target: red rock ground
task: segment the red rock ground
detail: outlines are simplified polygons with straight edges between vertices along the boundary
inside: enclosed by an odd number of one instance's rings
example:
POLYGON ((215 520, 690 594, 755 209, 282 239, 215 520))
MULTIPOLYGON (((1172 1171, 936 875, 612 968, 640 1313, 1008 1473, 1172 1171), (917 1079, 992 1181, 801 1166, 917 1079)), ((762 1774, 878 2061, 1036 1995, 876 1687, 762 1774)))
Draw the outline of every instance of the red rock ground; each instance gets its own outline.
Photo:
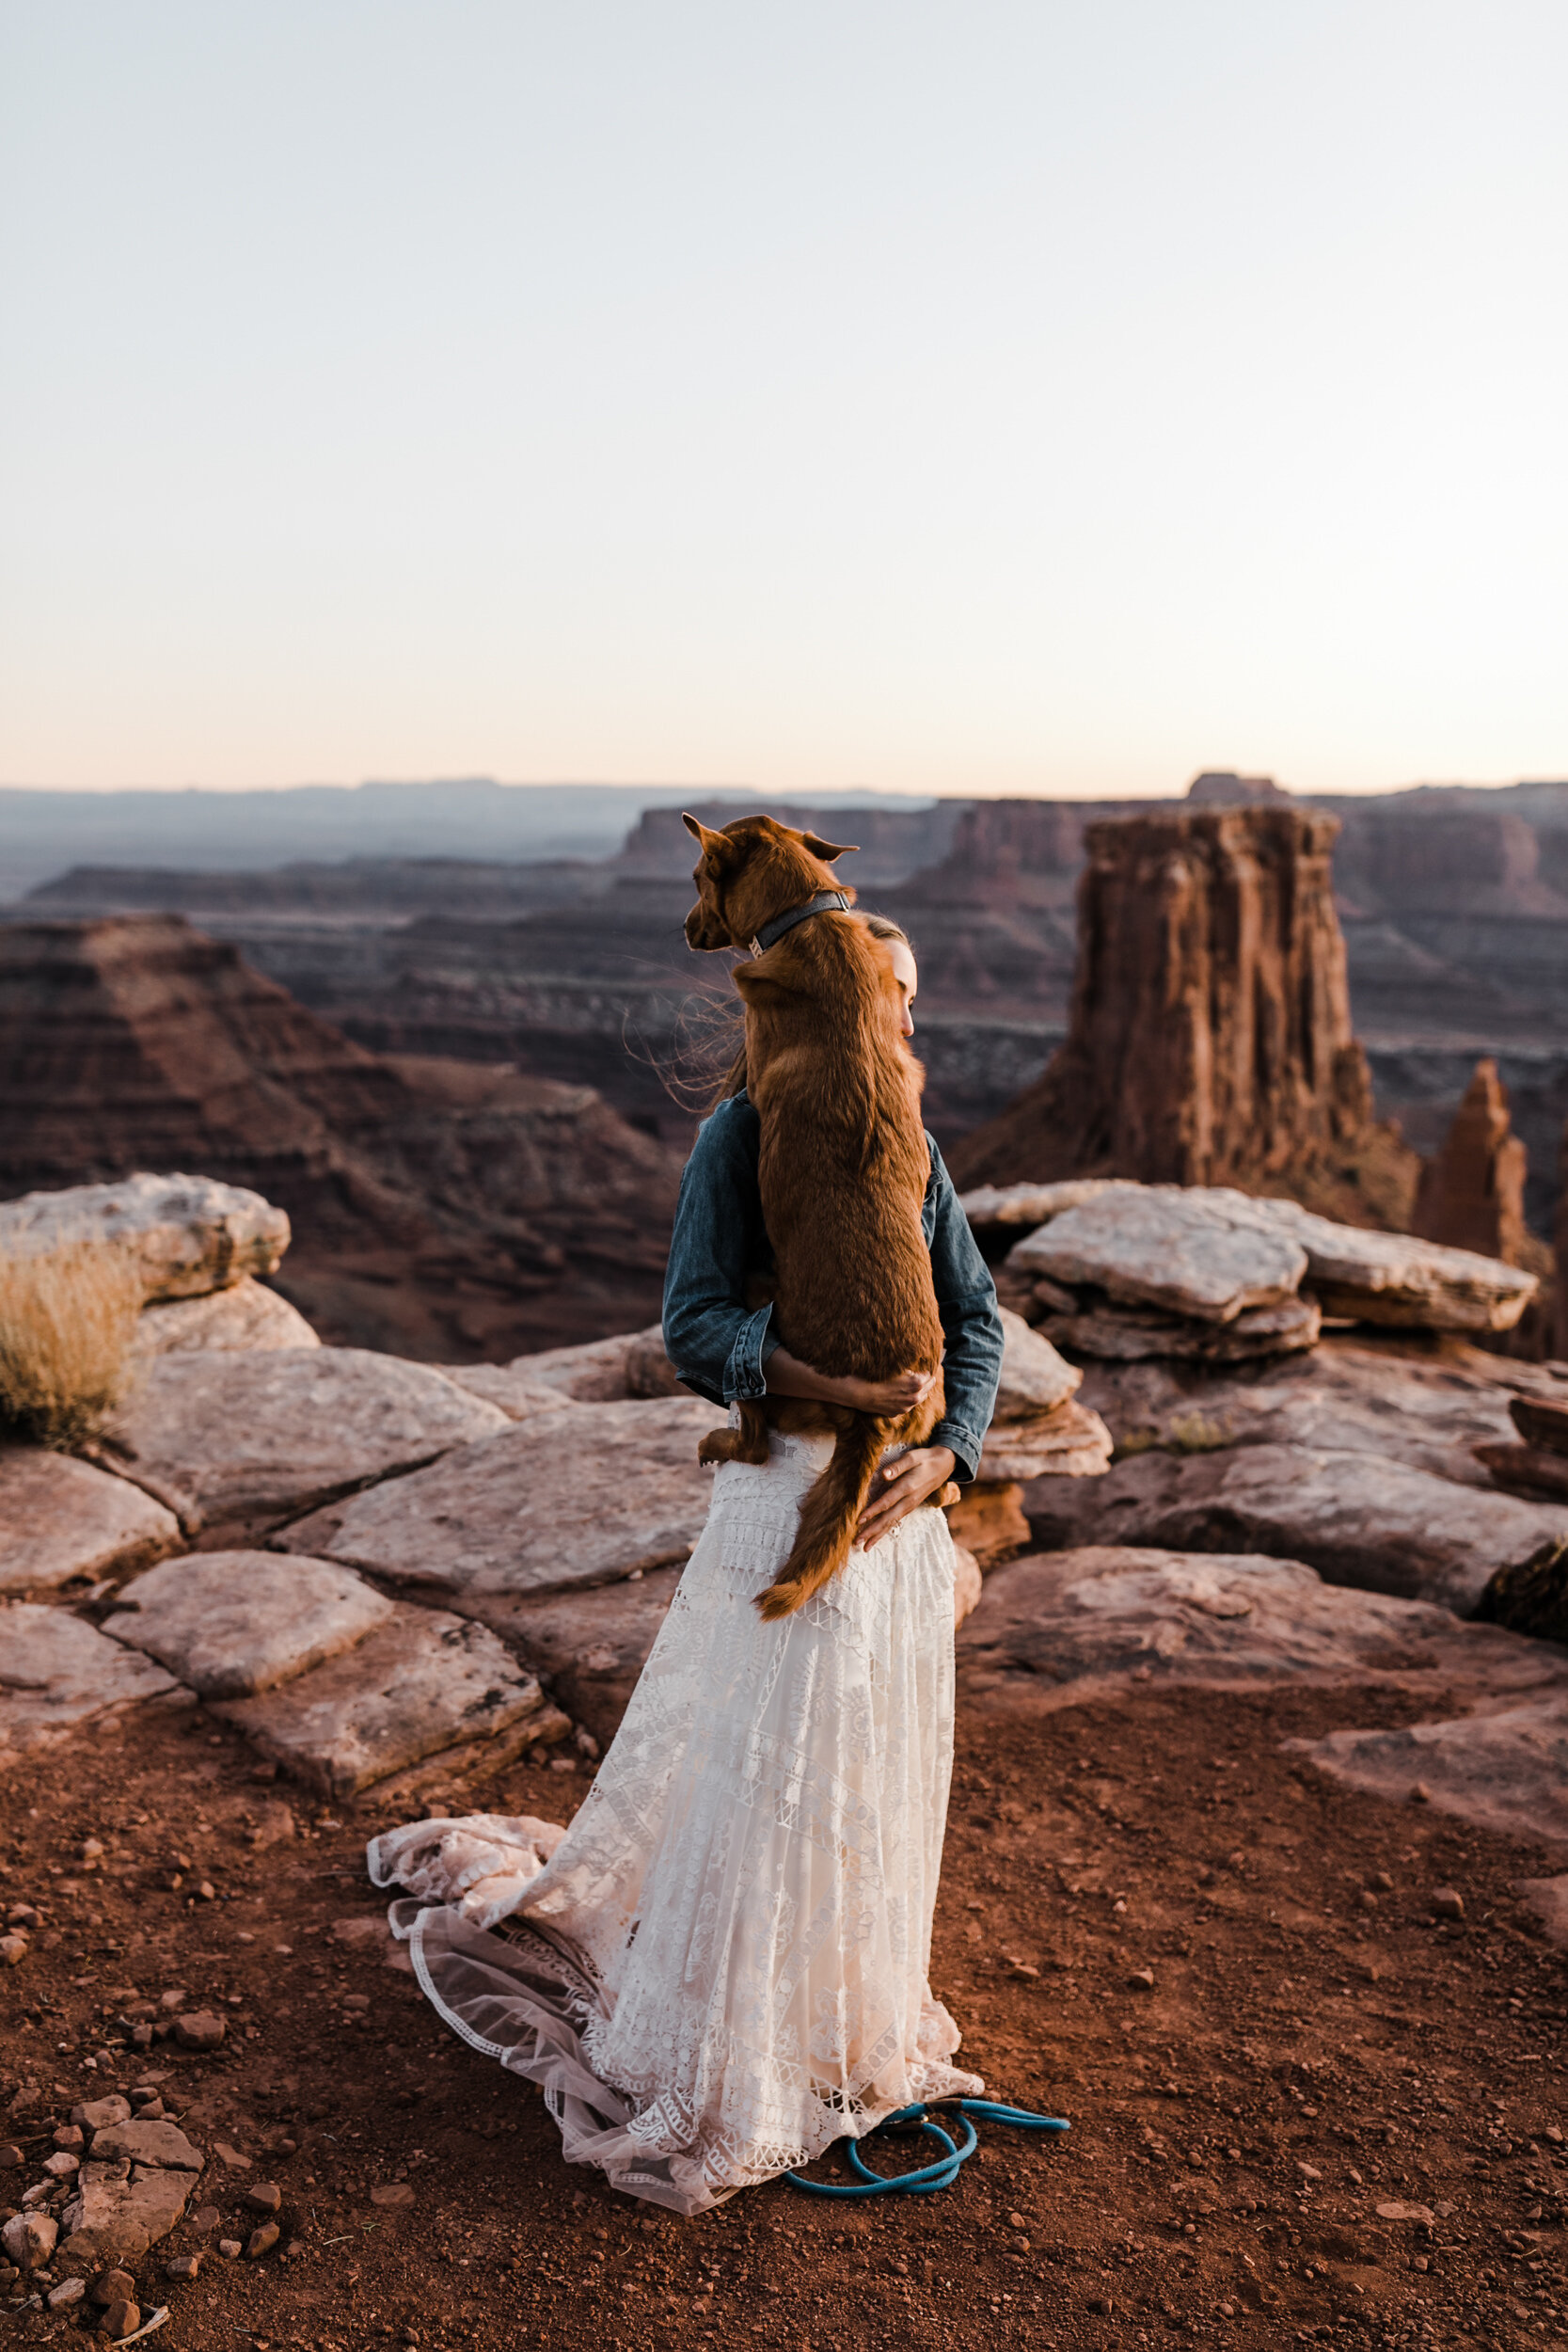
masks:
MULTIPOLYGON (((994 2129, 953 2192, 846 2208, 773 2184, 692 2223, 636 2205, 564 2167, 540 2099, 451 2039, 375 1948, 331 1942, 334 1922, 380 1915, 361 1866, 363 1838, 401 1809, 383 1801, 318 1822, 298 1800, 299 1836, 255 1852, 246 1821, 289 1789, 258 1786, 248 1753, 198 1714, 145 1718, 129 1737, 83 1741, 16 1772, 4 1804, 4 1897, 46 1904, 55 1922, 0 1987, 4 2111, 19 2083, 41 2084, 43 2106, 0 2125, 0 2137, 38 2137, 87 2090, 162 2071, 162 2097, 194 2138, 250 2154, 249 2172, 212 2162, 192 2206, 217 2208, 216 2227, 187 2220, 136 2268, 143 2313, 169 2305, 159 2348, 403 2345, 637 2347, 751 2342, 773 2347, 1214 2344, 1531 2345, 1565 2338, 1563 1956, 1538 1941, 1508 1889, 1552 1858, 1434 1815, 1339 1790, 1279 1744, 1340 1724, 1402 1720, 1408 1703, 1388 1693, 1288 1693, 1251 1699, 1179 1692, 1029 1718, 964 1719, 933 1971, 994 2094, 1070 2116, 1071 2137, 1051 2146, 994 2129), (84 2057, 120 2039, 109 2020, 177 1985, 231 2021, 218 2057, 122 2051, 96 2076, 84 2057), (243 2187, 271 2178, 283 2186, 283 2249, 254 2264, 208 2255, 196 2281, 166 2282, 163 2264, 237 2229, 243 2187), (1436 1924, 1428 1899, 1439 1884, 1461 1891, 1464 1920, 1436 1924), (102 1873, 79 1867, 87 1836, 109 1849, 102 1873), (1379 2217, 1388 2203, 1428 2208, 1431 2222, 1379 2217), (406 2203, 372 2201, 402 2182, 406 2203)), ((456 1805, 559 1813, 586 1784, 531 1764, 439 1793, 456 1805)), ((17 2341, 74 2340, 69 2320, 44 2312, 12 2320, 17 2341)))

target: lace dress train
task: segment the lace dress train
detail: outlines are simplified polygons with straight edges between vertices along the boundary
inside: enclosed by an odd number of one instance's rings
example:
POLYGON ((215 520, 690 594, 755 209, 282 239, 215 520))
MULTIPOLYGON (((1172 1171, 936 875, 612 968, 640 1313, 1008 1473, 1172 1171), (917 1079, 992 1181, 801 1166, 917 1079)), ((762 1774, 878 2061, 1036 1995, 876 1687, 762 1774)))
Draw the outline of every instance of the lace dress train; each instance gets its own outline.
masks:
POLYGON ((831 1439, 774 1436, 766 1466, 721 1465, 708 1518, 615 1740, 569 1830, 494 1819, 414 1823, 372 1843, 372 1877, 415 1889, 390 1914, 428 1997, 467 2041, 544 2087, 569 2160, 597 2164, 617 2188, 689 2214, 799 2164, 911 2101, 983 2089, 951 2062, 960 2035, 928 1987, 929 1947, 949 1793, 953 1715, 953 1544, 939 1510, 916 1511, 796 1614, 769 1626, 752 1604, 788 1555, 800 1500, 827 1457, 831 1439))

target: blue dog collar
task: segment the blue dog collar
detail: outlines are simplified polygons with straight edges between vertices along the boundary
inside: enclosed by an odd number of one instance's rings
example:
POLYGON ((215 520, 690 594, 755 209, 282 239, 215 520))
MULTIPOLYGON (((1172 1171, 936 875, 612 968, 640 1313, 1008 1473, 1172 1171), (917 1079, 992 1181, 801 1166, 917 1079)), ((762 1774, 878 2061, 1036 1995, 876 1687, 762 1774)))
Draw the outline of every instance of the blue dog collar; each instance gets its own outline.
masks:
POLYGON ((829 911, 849 912, 849 901, 841 890, 825 890, 762 926, 750 942, 751 952, 758 957, 794 927, 816 914, 829 911))

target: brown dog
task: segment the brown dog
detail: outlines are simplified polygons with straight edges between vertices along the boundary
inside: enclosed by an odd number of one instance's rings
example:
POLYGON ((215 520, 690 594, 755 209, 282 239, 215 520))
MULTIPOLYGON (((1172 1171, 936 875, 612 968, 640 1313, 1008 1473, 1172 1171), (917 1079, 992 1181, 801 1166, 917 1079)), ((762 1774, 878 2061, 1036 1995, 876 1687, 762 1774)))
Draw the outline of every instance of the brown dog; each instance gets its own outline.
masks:
MULTIPOLYGON (((930 1164, 920 1115, 921 1071, 902 1043, 898 991, 887 952, 850 914, 829 910, 794 924, 734 973, 744 1004, 749 1096, 761 1117, 760 1202, 777 1264, 775 1331, 793 1355, 823 1375, 883 1382, 911 1369, 937 1375, 931 1389, 912 1411, 889 1419, 814 1401, 771 1397, 740 1405, 740 1429, 714 1431, 701 1445, 701 1460, 766 1461, 768 1427, 833 1432, 834 1454, 802 1502, 795 1545, 777 1580, 757 1600, 765 1619, 791 1613, 830 1580, 847 1557, 877 1464, 888 1445, 923 1443, 943 1412, 942 1334, 920 1216, 930 1164)), ((684 927, 693 949, 754 946, 772 922, 837 886, 828 866, 845 850, 762 817, 738 819, 715 833, 687 815, 684 821, 703 849, 693 876, 700 896, 684 927)))

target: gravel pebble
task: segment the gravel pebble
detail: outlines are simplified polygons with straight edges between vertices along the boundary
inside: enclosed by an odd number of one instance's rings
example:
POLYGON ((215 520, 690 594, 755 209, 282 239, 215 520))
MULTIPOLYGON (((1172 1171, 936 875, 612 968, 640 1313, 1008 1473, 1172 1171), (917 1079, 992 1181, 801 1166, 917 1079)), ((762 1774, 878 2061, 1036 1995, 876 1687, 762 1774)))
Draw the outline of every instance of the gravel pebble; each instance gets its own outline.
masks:
POLYGON ((277 2243, 280 2236, 280 2230, 277 2221, 267 2221, 253 2231, 245 2248, 245 2259, 254 2260, 265 2255, 277 2243))

